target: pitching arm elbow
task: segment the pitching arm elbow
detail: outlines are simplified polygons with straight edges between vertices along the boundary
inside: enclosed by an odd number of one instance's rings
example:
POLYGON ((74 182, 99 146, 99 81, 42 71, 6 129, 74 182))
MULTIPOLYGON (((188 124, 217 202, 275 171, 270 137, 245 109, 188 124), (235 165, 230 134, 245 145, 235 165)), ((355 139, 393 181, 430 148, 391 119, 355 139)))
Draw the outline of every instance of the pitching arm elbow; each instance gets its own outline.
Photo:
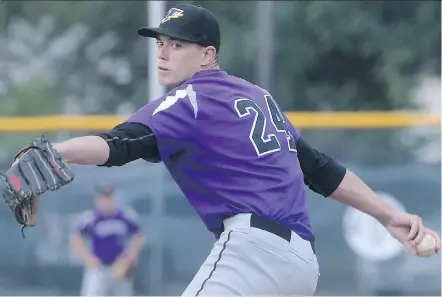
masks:
POLYGON ((340 185, 346 173, 346 168, 338 163, 330 157, 312 148, 304 139, 300 138, 297 142, 298 157, 304 177, 304 183, 313 191, 325 197, 329 197, 340 185))

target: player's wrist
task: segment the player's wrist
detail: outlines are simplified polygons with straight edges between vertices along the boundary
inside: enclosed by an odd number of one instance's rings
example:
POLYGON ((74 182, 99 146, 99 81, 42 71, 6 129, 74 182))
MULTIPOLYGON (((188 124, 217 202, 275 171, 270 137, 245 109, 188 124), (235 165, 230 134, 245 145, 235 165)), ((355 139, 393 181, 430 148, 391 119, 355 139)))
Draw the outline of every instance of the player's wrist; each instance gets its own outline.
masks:
POLYGON ((68 157, 69 157, 68 150, 68 148, 65 143, 61 142, 62 143, 53 143, 52 145, 54 149, 59 155, 59 156, 67 162, 69 163, 71 162, 68 157))
POLYGON ((129 250, 129 251, 124 252, 122 255, 122 257, 130 261, 135 261, 137 257, 137 255, 138 255, 136 251, 129 250))
POLYGON ((94 255, 90 253, 86 253, 88 254, 85 254, 84 258, 86 262, 100 262, 100 260, 94 255))
POLYGON ((385 211, 385 212, 381 214, 377 217, 376 218, 383 226, 387 226, 390 225, 390 224, 397 212, 398 211, 393 209, 389 209, 385 211))
POLYGON ((109 156, 109 147, 107 143, 103 138, 99 136, 92 136, 86 136, 74 138, 59 143, 53 144, 53 147, 58 154, 67 162, 82 165, 101 165, 105 163, 109 156))
POLYGON ((382 198, 378 196, 377 199, 376 207, 374 207, 373 216, 375 218, 384 226, 388 226, 392 221, 396 214, 397 214, 398 210, 390 204, 382 199, 382 198))

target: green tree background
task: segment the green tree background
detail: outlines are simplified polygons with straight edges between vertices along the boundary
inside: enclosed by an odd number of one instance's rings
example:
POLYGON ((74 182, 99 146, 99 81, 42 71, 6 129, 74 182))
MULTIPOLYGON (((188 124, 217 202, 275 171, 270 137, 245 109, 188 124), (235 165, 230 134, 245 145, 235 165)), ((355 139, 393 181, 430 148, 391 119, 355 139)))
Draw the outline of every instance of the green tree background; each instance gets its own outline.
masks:
MULTIPOLYGON (((410 97, 410 89, 416 85, 418 76, 424 72, 440 76, 441 50, 440 1, 279 1, 274 3, 274 71, 270 91, 285 110, 302 111, 419 109, 410 97)), ((132 1, 8 1, 0 3, 0 108, 0 116, 23 115, 35 115, 71 112, 66 106, 77 106, 75 112, 85 114, 114 113, 124 106, 134 109, 147 102, 147 43, 135 33, 138 28, 147 24, 146 2, 132 1)), ((219 18, 222 30, 221 65, 227 72, 256 83, 258 67, 258 39, 261 33, 257 31, 256 2, 238 1, 233 5, 218 1, 179 1, 203 5, 213 11, 219 18)), ((411 158, 410 152, 419 144, 425 143, 419 137, 405 144, 400 141, 404 131, 377 131, 302 131, 306 138, 320 148, 343 160, 356 159, 360 162, 401 162, 411 158)), ((3 134, 0 138, 7 155, 30 140, 29 135, 11 135, 3 134)), ((168 1, 168 8, 178 2, 168 1)))

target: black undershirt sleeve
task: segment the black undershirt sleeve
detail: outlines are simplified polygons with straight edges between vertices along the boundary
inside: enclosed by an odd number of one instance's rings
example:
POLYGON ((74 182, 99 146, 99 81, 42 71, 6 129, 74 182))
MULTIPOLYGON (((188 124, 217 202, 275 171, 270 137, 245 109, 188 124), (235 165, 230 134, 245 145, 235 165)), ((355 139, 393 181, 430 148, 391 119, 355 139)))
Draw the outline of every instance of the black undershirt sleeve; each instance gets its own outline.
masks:
POLYGON ((98 135, 107 141, 110 150, 108 159, 106 163, 100 166, 108 167, 117 166, 121 166, 123 165, 139 159, 143 159, 150 162, 155 163, 161 162, 161 160, 157 145, 156 139, 151 129, 143 124, 124 122, 107 132, 98 135))
POLYGON ((328 156, 312 148, 304 139, 300 138, 297 142, 296 145, 298 153, 298 157, 304 177, 304 183, 313 191, 325 197, 330 196, 338 187, 342 181, 346 173, 346 168, 341 165, 328 156))
MULTIPOLYGON (((142 159, 154 163, 161 162, 161 158, 159 152, 156 139, 151 129, 143 124, 125 122, 115 127, 110 131, 98 135, 107 141, 110 150, 109 157, 106 163, 100 166, 108 167, 119 166, 129 163, 138 159, 142 159)), ((304 177, 304 183, 313 191, 325 197, 330 196, 337 188, 343 179, 346 172, 346 168, 337 163, 330 157, 310 147, 304 139, 300 138, 296 144, 298 152, 298 157, 304 177)))

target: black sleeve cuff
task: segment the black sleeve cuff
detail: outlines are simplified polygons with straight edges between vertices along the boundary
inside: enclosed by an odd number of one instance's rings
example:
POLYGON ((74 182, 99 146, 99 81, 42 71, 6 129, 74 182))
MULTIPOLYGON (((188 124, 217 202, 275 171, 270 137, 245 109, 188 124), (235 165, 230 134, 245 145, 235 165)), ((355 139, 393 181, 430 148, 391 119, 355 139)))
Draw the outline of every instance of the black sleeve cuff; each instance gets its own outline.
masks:
POLYGON ((139 123, 130 123, 126 122, 117 126, 108 132, 96 135, 105 139, 109 146, 109 159, 101 166, 105 167, 120 166, 139 159, 143 159, 150 162, 156 163, 161 161, 156 139, 151 129, 144 125, 139 123))
POLYGON ((341 165, 328 156, 313 149, 304 139, 300 138, 297 142, 298 157, 304 177, 304 183, 313 191, 325 197, 330 196, 338 187, 342 181, 346 173, 346 168, 341 165))

